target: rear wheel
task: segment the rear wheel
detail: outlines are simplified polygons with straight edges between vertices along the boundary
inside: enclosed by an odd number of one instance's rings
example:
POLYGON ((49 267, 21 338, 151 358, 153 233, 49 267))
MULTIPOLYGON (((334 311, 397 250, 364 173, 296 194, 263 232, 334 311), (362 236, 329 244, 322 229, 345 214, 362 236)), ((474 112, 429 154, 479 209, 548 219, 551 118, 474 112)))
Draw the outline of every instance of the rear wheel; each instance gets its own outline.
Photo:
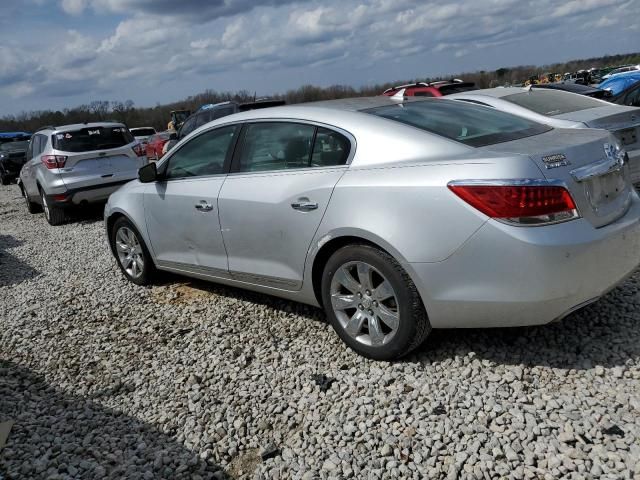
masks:
POLYGON ((27 209, 29 213, 33 214, 42 212, 42 207, 38 204, 34 202, 31 201, 25 189, 22 185, 20 185, 21 191, 26 204, 27 209))
POLYGON ((416 288, 409 276, 395 259, 385 252, 368 245, 351 245, 342 248, 333 254, 325 266, 322 282, 322 293, 323 303, 331 324, 343 341, 361 355, 378 360, 392 360, 408 353, 420 345, 428 335, 431 329, 426 312, 416 288))
POLYGON ((122 217, 115 222, 111 231, 110 238, 112 249, 117 259, 120 268, 130 282, 140 285, 147 285, 151 283, 155 268, 147 248, 138 231, 126 218, 122 217))
POLYGON ((66 215, 64 210, 58 207, 50 205, 47 199, 45 192, 41 191, 42 206, 44 213, 46 219, 50 225, 55 226, 61 225, 66 219, 66 215))

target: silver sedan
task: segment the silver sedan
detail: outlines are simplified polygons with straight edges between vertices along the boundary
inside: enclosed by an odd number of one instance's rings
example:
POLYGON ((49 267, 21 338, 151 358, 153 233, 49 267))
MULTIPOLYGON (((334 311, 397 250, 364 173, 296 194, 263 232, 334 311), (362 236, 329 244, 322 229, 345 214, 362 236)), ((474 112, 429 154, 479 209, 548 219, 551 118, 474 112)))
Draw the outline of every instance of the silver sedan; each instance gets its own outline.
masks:
POLYGON ((433 328, 518 326, 547 323, 597 299, 634 271, 640 260, 640 200, 630 184, 626 154, 612 135, 603 130, 554 128, 488 108, 447 100, 402 100, 380 97, 271 108, 232 115, 206 124, 181 141, 159 162, 141 168, 138 179, 112 193, 104 213, 109 244, 126 278, 138 284, 148 284, 158 269, 254 290, 323 307, 338 335, 354 350, 373 359, 395 359, 420 345, 433 328))
POLYGON ((559 128, 601 128, 609 130, 626 150, 629 158, 630 172, 632 184, 640 182, 640 109, 635 107, 616 105, 605 101, 574 93, 559 90, 511 87, 507 88, 497 88, 478 90, 451 95, 447 98, 474 103, 491 107, 538 122, 543 123, 559 128))

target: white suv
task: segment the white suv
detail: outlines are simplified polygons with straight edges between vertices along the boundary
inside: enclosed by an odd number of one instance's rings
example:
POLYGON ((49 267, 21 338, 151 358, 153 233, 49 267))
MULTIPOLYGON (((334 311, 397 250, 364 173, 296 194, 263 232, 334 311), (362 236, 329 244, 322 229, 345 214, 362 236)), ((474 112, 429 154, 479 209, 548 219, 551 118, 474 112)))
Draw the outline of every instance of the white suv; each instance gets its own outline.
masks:
POLYGON ((52 226, 63 223, 66 217, 65 210, 70 207, 89 203, 106 201, 111 193, 125 183, 136 178, 138 169, 148 162, 143 147, 134 138, 125 125, 120 123, 103 122, 70 125, 58 127, 45 127, 34 134, 27 149, 27 160, 20 173, 19 184, 27 204, 29 212, 35 213, 43 209, 47 220, 52 226))

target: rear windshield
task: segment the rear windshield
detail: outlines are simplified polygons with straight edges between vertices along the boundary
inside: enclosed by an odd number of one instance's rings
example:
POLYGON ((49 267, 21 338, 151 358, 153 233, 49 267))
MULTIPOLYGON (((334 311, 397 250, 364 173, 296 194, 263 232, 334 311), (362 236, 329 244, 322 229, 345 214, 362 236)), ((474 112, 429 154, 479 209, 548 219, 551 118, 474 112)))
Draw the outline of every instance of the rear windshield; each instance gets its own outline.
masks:
POLYGON ((155 134, 155 130, 152 128, 134 128, 129 131, 135 136, 150 136, 154 134, 155 134))
POLYGON ((556 90, 533 90, 529 92, 518 93, 501 97, 505 100, 543 115, 552 116, 593 108, 602 107, 603 102, 584 96, 556 90))
POLYGON ((456 84, 444 85, 438 88, 438 89, 442 95, 450 95, 456 93, 461 93, 469 91, 478 90, 478 88, 472 83, 468 84, 456 84))
POLYGON ((120 126, 109 126, 107 127, 89 127, 73 131, 70 131, 53 135, 53 145, 55 149, 68 152, 82 152, 109 149, 121 147, 134 141, 133 137, 126 127, 120 126))
POLYGON ((474 147, 480 147, 514 140, 543 133, 552 128, 547 126, 489 108, 461 102, 438 99, 413 102, 409 102, 363 110, 366 112, 415 127, 474 147))
POLYGON ((14 141, 12 142, 7 142, 0 145, 0 151, 24 150, 28 149, 28 141, 14 141))

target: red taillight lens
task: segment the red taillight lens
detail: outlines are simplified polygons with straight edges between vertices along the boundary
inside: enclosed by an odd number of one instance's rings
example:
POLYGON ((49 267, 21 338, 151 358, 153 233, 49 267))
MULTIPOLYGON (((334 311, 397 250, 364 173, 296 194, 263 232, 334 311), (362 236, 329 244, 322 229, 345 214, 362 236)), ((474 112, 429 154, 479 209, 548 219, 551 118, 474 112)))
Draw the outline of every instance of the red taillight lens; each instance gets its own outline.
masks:
POLYGON ((139 143, 135 145, 132 148, 134 152, 138 157, 145 156, 146 154, 145 150, 142 144, 139 143))
POLYGON ((41 158, 41 162, 45 165, 47 169, 51 169, 62 168, 64 167, 68 156, 56 155, 43 155, 41 158))
POLYGON ((509 223, 524 225, 536 225, 560 222, 578 217, 576 206, 568 190, 564 186, 548 185, 480 185, 452 183, 448 185, 449 189, 466 202, 486 215, 492 218, 500 219, 509 223))

